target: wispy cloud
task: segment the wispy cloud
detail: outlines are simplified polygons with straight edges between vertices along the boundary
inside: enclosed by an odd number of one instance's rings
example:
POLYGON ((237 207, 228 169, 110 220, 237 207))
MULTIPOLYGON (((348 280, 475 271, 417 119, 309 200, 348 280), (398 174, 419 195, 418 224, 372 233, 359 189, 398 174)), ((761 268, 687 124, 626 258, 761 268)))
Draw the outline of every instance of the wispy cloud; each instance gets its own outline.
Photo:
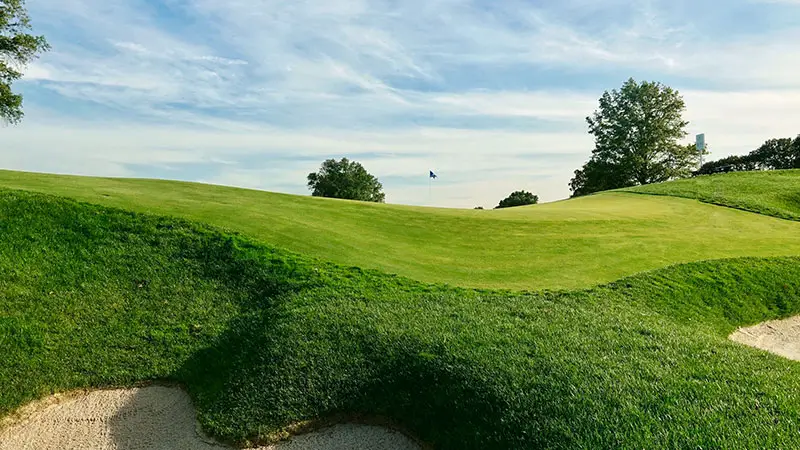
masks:
POLYGON ((327 157, 353 156, 385 182, 388 201, 467 207, 492 203, 514 189, 536 190, 545 201, 566 197, 568 179, 592 149, 584 121, 604 89, 616 88, 627 76, 665 81, 685 93, 692 132, 706 132, 715 157, 749 150, 769 137, 796 135, 800 108, 800 55, 793 48, 800 39, 800 12, 795 2, 731 1, 722 9, 715 0, 588 1, 382 0, 281 1, 277 0, 118 0, 40 0, 28 3, 36 27, 49 37, 55 49, 31 66, 21 87, 26 97, 27 116, 23 125, 0 133, 0 166, 21 169, 124 176, 162 176, 303 193, 305 175, 327 157), (439 195, 430 199, 425 176, 429 167, 440 171, 439 195))

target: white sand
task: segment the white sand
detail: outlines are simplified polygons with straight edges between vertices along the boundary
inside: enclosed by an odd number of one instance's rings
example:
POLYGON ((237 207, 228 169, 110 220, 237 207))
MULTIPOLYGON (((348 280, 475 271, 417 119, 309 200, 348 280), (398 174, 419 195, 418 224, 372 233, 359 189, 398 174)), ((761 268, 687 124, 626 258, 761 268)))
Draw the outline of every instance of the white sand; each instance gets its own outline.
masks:
POLYGON ((740 328, 729 336, 730 339, 747 345, 771 352, 790 359, 800 361, 800 316, 795 316, 790 318, 781 320, 769 321, 746 328, 740 328))
MULTIPOLYGON (((34 404, 20 412, 21 417, 0 430, 0 450, 71 450, 75 449, 110 450, 143 450, 147 449, 192 450, 229 449, 211 440, 200 431, 195 418, 195 411, 187 394, 182 389, 159 386, 113 390, 101 390, 69 396, 56 396, 34 404)), ((387 428, 363 425, 338 425, 295 437, 290 440, 259 449, 270 450, 420 450, 420 446, 408 437, 387 428)))

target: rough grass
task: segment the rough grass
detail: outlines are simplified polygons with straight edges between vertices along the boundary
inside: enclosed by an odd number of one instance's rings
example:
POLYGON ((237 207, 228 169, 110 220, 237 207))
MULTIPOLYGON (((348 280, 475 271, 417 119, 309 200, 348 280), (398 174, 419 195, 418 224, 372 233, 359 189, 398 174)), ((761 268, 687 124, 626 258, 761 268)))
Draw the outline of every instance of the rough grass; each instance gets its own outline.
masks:
POLYGON ((800 170, 781 170, 773 171, 739 172, 734 173, 702 176, 664 183, 641 186, 620 190, 630 192, 690 198, 713 204, 720 205, 796 221, 800 220, 800 170))
POLYGON ((800 444, 800 364, 728 341, 725 336, 736 327, 800 312, 800 260, 794 258, 729 260, 688 264, 641 274, 588 290, 526 294, 428 285, 371 271, 345 268, 294 255, 190 222, 133 213, 18 191, 0 192, 0 416, 34 398, 75 387, 122 385, 153 378, 184 383, 198 406, 200 423, 211 433, 230 442, 257 441, 298 420, 356 413, 390 417, 439 449, 578 448, 797 448, 800 444))
POLYGON ((233 230, 273 246, 341 264, 381 270, 422 281, 470 287, 528 290, 582 288, 608 282, 643 271, 699 260, 748 256, 779 256, 800 255, 800 224, 677 198, 644 196, 627 193, 612 193, 536 206, 490 211, 420 208, 332 200, 174 181, 74 177, 0 171, 0 186, 40 191, 129 210, 175 216, 233 230))

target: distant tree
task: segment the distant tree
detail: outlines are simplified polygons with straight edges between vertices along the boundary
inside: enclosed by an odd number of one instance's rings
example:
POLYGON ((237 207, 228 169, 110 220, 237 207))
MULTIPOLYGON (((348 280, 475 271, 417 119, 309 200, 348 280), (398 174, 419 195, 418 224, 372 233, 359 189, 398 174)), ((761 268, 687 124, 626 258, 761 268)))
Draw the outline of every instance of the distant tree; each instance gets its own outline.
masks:
POLYGON ((675 152, 671 154, 669 162, 673 168, 671 179, 686 178, 691 177, 695 170, 700 166, 701 158, 709 154, 708 146, 699 152, 695 143, 690 143, 679 147, 675 152))
POLYGON ((343 158, 339 161, 329 159, 323 162, 320 169, 317 173, 310 173, 307 178, 308 182, 308 187, 312 192, 312 196, 346 199, 381 203, 385 201, 385 195, 382 191, 382 185, 377 178, 368 173, 360 163, 343 158))
POLYGON ((757 149, 744 156, 731 156, 714 161, 706 162, 693 175, 700 175, 724 172, 762 170, 800 169, 800 134, 795 139, 787 138, 769 139, 757 149))
POLYGON ((50 48, 43 36, 34 36, 27 33, 31 28, 30 20, 26 10, 24 0, 0 0, 0 120, 11 124, 18 123, 22 118, 24 114, 22 110, 22 95, 14 94, 11 88, 13 82, 21 78, 23 74, 21 70, 41 53, 46 51, 50 48))
POLYGON ((485 209, 481 206, 477 206, 473 209, 478 210, 483 210, 485 209))
POLYGON ((755 161, 759 168, 766 170, 772 170, 800 168, 800 136, 794 139, 790 138, 770 139, 766 141, 757 149, 750 153, 750 157, 755 161))
POLYGON ((686 106, 678 91, 657 82, 637 82, 631 78, 618 90, 606 91, 599 100, 599 109, 586 119, 589 126, 589 133, 595 137, 595 148, 589 161, 581 168, 575 171, 575 175, 569 184, 574 196, 584 195, 602 190, 659 182, 690 175, 699 162, 700 153, 691 151, 692 146, 682 145, 677 142, 686 136, 685 127, 689 124, 681 118, 686 106))
POLYGON ((526 191, 522 190, 523 191, 516 191, 511 194, 506 198, 500 201, 499 205, 494 209, 499 209, 504 208, 520 206, 536 204, 538 203, 538 196, 526 191))
POLYGON ((717 173, 722 173, 736 171, 744 171, 757 170, 758 166, 757 164, 749 154, 744 156, 731 156, 714 161, 711 161, 704 164, 693 174, 696 175, 701 175, 717 173))

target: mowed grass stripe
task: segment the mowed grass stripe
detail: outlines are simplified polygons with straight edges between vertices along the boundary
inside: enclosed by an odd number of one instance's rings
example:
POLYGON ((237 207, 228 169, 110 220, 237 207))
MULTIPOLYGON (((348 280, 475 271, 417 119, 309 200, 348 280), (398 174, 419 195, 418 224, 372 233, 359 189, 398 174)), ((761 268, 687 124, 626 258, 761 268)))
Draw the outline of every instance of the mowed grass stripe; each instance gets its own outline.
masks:
POLYGON ((690 261, 747 256, 777 256, 800 255, 800 224, 680 198, 646 196, 617 192, 529 207, 492 211, 481 211, 374 204, 282 194, 202 184, 159 180, 96 178, 0 171, 0 186, 37 191, 70 197, 78 200, 135 211, 175 216, 221 227, 291 251, 345 265, 382 270, 426 282, 445 283, 457 286, 524 290, 581 288, 608 282, 636 273, 690 261))

